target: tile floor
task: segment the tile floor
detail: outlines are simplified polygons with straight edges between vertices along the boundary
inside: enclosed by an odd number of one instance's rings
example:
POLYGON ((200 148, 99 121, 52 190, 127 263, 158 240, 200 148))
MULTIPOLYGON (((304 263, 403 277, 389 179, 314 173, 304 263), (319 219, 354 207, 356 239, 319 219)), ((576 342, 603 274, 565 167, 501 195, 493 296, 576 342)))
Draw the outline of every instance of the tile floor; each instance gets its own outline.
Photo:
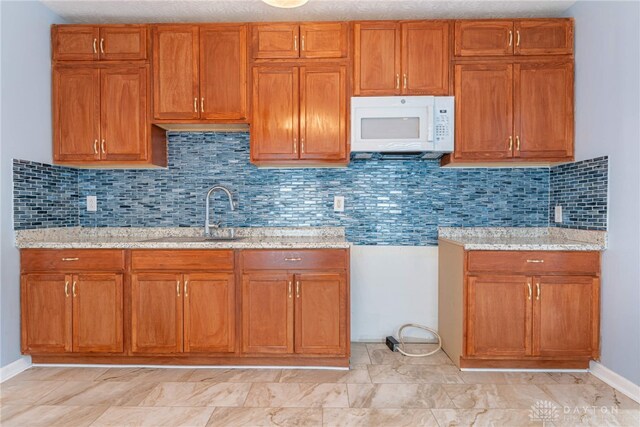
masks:
POLYGON ((515 373, 459 372, 443 352, 427 358, 408 358, 389 351, 384 344, 354 344, 352 348, 352 369, 348 371, 277 369, 208 369, 73 368, 34 367, 0 385, 0 425, 5 426, 253 426, 498 426, 544 425, 541 420, 532 419, 532 406, 539 402, 549 402, 547 426, 606 425, 640 426, 640 405, 587 373, 515 373))

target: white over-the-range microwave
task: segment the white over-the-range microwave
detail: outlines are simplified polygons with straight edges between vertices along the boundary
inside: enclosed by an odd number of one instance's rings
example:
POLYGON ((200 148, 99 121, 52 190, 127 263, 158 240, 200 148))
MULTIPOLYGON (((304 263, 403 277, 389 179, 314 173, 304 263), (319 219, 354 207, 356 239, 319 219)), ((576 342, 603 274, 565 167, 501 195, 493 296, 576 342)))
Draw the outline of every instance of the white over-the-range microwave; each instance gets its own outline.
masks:
POLYGON ((454 151, 454 97, 446 96, 387 96, 383 97, 351 97, 351 152, 392 152, 396 153, 421 152, 450 153, 454 151))

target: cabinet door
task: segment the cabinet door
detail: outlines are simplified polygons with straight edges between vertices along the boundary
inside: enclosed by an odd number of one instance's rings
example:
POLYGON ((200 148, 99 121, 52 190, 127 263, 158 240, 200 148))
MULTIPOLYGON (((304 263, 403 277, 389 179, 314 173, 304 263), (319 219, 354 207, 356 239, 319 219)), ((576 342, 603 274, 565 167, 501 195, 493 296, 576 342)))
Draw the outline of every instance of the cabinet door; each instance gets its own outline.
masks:
POLYGON ((573 156, 574 109, 573 100, 573 64, 566 62, 562 63, 530 63, 516 64, 514 72, 515 84, 514 106, 516 143, 514 153, 516 157, 543 159, 567 159, 573 156))
POLYGON ((571 19, 552 19, 548 20, 540 19, 534 19, 532 20, 521 20, 515 21, 515 45, 514 50, 516 54, 527 55, 548 55, 569 54, 573 54, 573 23, 571 19))
POLYGON ((154 91, 153 95, 154 115, 155 119, 199 119, 198 59, 198 27, 190 25, 158 25, 153 28, 153 63, 154 91))
POLYGON ((52 41, 53 59, 65 61, 82 60, 99 60, 98 46, 99 30, 97 26, 75 25, 63 25, 52 27, 52 41))
POLYGON ((242 301, 242 309, 243 353, 292 353, 294 340, 293 331, 293 276, 283 272, 252 272, 243 275, 242 301))
POLYGON ((73 277, 72 291, 73 301, 73 352, 123 352, 123 286, 121 274, 80 274, 73 277))
POLYGON ((513 64, 479 64, 455 65, 455 81, 456 133, 454 158, 459 159, 477 159, 496 160, 512 157, 513 140, 512 136, 513 122, 513 64))
POLYGON ((300 159, 345 159, 347 150, 346 119, 347 115, 346 108, 346 66, 321 67, 308 66, 300 68, 300 130, 301 136, 300 159))
POLYGON ((123 26, 115 25, 113 26, 106 26, 100 27, 100 39, 99 43, 100 59, 105 60, 142 60, 147 59, 147 27, 143 25, 129 25, 123 26))
POLYGON ((298 159, 299 106, 298 67, 253 67, 253 114, 251 138, 251 157, 253 161, 298 159))
POLYGON ((131 338, 132 353, 174 353, 182 351, 183 337, 183 304, 181 275, 177 274, 138 273, 132 275, 131 316, 131 338))
POLYGON ((212 25, 210 26, 202 26, 200 30, 200 103, 202 119, 247 119, 247 100, 246 25, 212 25))
POLYGON ((456 21, 455 26, 455 56, 497 56, 512 55, 514 43, 513 21, 492 20, 470 21, 456 21))
POLYGON ((534 355, 541 356, 597 356, 598 352, 599 316, 599 288, 597 279, 593 277, 579 276, 545 276, 534 278, 535 285, 534 294, 535 294, 533 331, 534 355))
POLYGON ((254 59, 265 58, 298 58, 299 54, 299 26, 296 24, 261 24, 252 26, 252 55, 254 59))
POLYGON ((467 286, 467 328, 466 332, 467 340, 466 352, 468 356, 479 357, 511 356, 516 357, 531 355, 531 314, 532 310, 531 289, 531 279, 524 276, 480 275, 468 277, 467 286))
POLYGON ((399 28, 397 24, 392 22, 380 22, 376 23, 357 23, 354 28, 355 36, 354 95, 393 95, 400 92, 400 45, 401 41, 399 28))
POLYGON ((148 69, 145 65, 140 67, 116 68, 106 68, 101 70, 101 142, 100 147, 102 160, 143 160, 147 158, 147 79, 148 69))
POLYGON ((445 95, 449 93, 449 24, 445 22, 402 23, 402 94, 415 95, 445 95))
POLYGON ((319 23, 315 24, 300 24, 300 58, 342 58, 347 56, 347 47, 348 23, 319 23))
POLYGON ((77 161, 96 160, 100 158, 99 149, 100 127, 100 71, 96 69, 83 67, 54 67, 53 74, 53 121, 54 143, 54 160, 59 161, 77 161))
POLYGON ((72 325, 71 276, 62 274, 24 274, 21 280, 21 340, 22 353, 62 353, 72 351, 72 325))
POLYGON ((233 352, 235 348, 235 294, 234 275, 230 273, 196 273, 184 275, 184 352, 233 352))
POLYGON ((345 274, 301 274, 295 276, 295 353, 312 353, 343 354, 346 350, 347 319, 345 315, 348 311, 347 300, 348 300, 345 274))

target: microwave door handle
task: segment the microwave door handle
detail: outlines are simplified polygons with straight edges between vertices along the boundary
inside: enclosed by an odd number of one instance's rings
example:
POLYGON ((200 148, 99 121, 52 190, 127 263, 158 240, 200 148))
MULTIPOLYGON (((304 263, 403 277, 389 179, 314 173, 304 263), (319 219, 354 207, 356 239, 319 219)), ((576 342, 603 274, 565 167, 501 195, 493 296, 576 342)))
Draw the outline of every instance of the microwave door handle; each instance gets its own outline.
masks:
POLYGON ((427 141, 432 142, 433 142, 434 138, 433 134, 434 132, 434 126, 435 118, 433 112, 433 106, 431 105, 427 105, 427 141))

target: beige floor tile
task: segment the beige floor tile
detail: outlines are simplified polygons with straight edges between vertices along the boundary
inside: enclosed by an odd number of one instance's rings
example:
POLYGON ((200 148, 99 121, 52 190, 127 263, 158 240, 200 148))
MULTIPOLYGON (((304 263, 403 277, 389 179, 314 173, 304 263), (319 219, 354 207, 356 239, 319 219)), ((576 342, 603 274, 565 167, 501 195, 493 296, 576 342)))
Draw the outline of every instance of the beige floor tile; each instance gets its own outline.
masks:
POLYGON ((65 384, 64 381, 10 381, 0 384, 0 405, 29 405, 34 404, 52 392, 65 384))
POLYGON ((147 382, 153 382, 157 383, 164 382, 173 382, 186 381, 193 373, 195 369, 185 368, 111 368, 97 378, 98 381, 113 381, 122 382, 126 381, 147 382))
POLYGON ((372 383, 419 383, 442 384, 452 384, 463 383, 458 368, 452 365, 369 365, 368 368, 372 383))
POLYGON ((595 410, 592 408, 583 408, 573 412, 565 413, 562 410, 559 414, 558 419, 553 422, 555 426, 561 427, 586 426, 615 426, 636 427, 640 426, 640 410, 622 410, 614 411, 608 410, 603 412, 599 408, 595 410))
POLYGON ((347 384, 348 388, 350 407, 355 408, 390 408, 394 409, 409 408, 421 409, 436 408, 454 408, 453 404, 451 400, 445 392, 441 385, 435 384, 347 384))
POLYGON ((131 381, 127 382, 87 382, 68 381, 51 393, 38 401, 38 405, 90 406, 135 406, 143 400, 155 386, 155 383, 140 383, 131 381))
POLYGON ((409 427, 432 426, 437 427, 438 425, 430 410, 426 409, 381 409, 359 408, 328 408, 323 410, 323 414, 324 426, 329 427, 369 427, 373 426, 396 427, 409 427))
POLYGON ((357 365, 348 370, 311 369, 284 369, 278 382, 285 383, 372 383, 366 365, 357 365))
POLYGON ((242 383, 265 382, 277 382, 280 377, 281 369, 222 369, 213 368, 211 369, 196 369, 185 381, 208 382, 233 382, 242 383))
POLYGON ((116 426, 120 427, 131 426, 151 426, 155 427, 166 426, 174 427, 183 426, 188 426, 193 427, 206 425, 214 409, 205 407, 156 407, 152 408, 132 407, 111 407, 104 412, 91 426, 116 426))
POLYGON ((342 384, 330 384, 326 383, 322 384, 308 383, 255 383, 252 386, 244 406, 247 407, 349 407, 346 385, 342 384))
POLYGON ((22 381, 26 380, 33 381, 50 381, 54 380, 61 381, 92 381, 94 380, 106 372, 109 368, 71 367, 43 367, 37 366, 26 370, 10 380, 11 381, 22 381))
MULTIPOLYGON (((384 344, 368 344, 367 346, 372 364, 397 365, 453 365, 453 363, 442 350, 430 356, 424 357, 411 357, 403 355, 398 352, 393 352, 384 344)), ((407 344, 406 350, 413 353, 426 353, 436 348, 436 344, 407 344)))
POLYGON ((599 407, 625 409, 632 409, 636 410, 640 409, 640 405, 623 394, 605 384, 601 385, 595 384, 557 384, 553 385, 541 385, 540 387, 555 401, 562 407, 574 408, 587 406, 592 407, 599 407))
POLYGON ((196 382, 169 382, 158 384, 146 397, 138 406, 163 406, 167 407, 180 406, 189 407, 212 406, 242 406, 247 396, 251 385, 247 383, 218 383, 196 382))
MULTIPOLYGON (((88 426, 105 411, 107 407, 93 406, 31 406, 19 412, 14 413, 5 419, 3 414, 2 427, 18 426, 22 427, 25 426, 33 427, 42 426, 72 426, 77 427, 88 426)), ((6 407, 2 407, 3 413, 6 407)))
POLYGON ((322 408, 216 408, 207 426, 227 426, 231 427, 244 426, 260 427, 264 426, 301 427, 309 427, 320 426, 322 423, 322 408))
POLYGON ((351 343, 351 351, 350 364, 355 365, 370 364, 371 362, 367 348, 367 345, 363 343, 351 343))
POLYGON ((459 374, 463 381, 468 384, 558 384, 549 374, 541 372, 525 372, 521 373, 515 372, 478 372, 468 371, 466 372, 460 372, 459 374))
POLYGON ((581 373, 567 373, 553 372, 548 375, 558 383, 563 384, 598 384, 602 385, 606 384, 593 375, 587 372, 581 373))
POLYGON ((530 416, 530 411, 525 409, 469 409, 465 410, 455 409, 433 409, 432 412, 440 427, 461 426, 488 427, 504 426, 513 427, 527 426, 536 427, 542 426, 541 421, 533 420, 530 416))
POLYGON ((16 417, 23 412, 27 411, 32 408, 32 405, 2 405, 0 408, 0 426, 3 426, 5 422, 7 422, 12 418, 16 417))
POLYGON ((443 388, 452 400, 456 408, 463 409, 476 409, 480 408, 489 409, 528 409, 538 401, 552 401, 553 399, 540 388, 545 386, 528 385, 486 384, 443 384, 443 388))

